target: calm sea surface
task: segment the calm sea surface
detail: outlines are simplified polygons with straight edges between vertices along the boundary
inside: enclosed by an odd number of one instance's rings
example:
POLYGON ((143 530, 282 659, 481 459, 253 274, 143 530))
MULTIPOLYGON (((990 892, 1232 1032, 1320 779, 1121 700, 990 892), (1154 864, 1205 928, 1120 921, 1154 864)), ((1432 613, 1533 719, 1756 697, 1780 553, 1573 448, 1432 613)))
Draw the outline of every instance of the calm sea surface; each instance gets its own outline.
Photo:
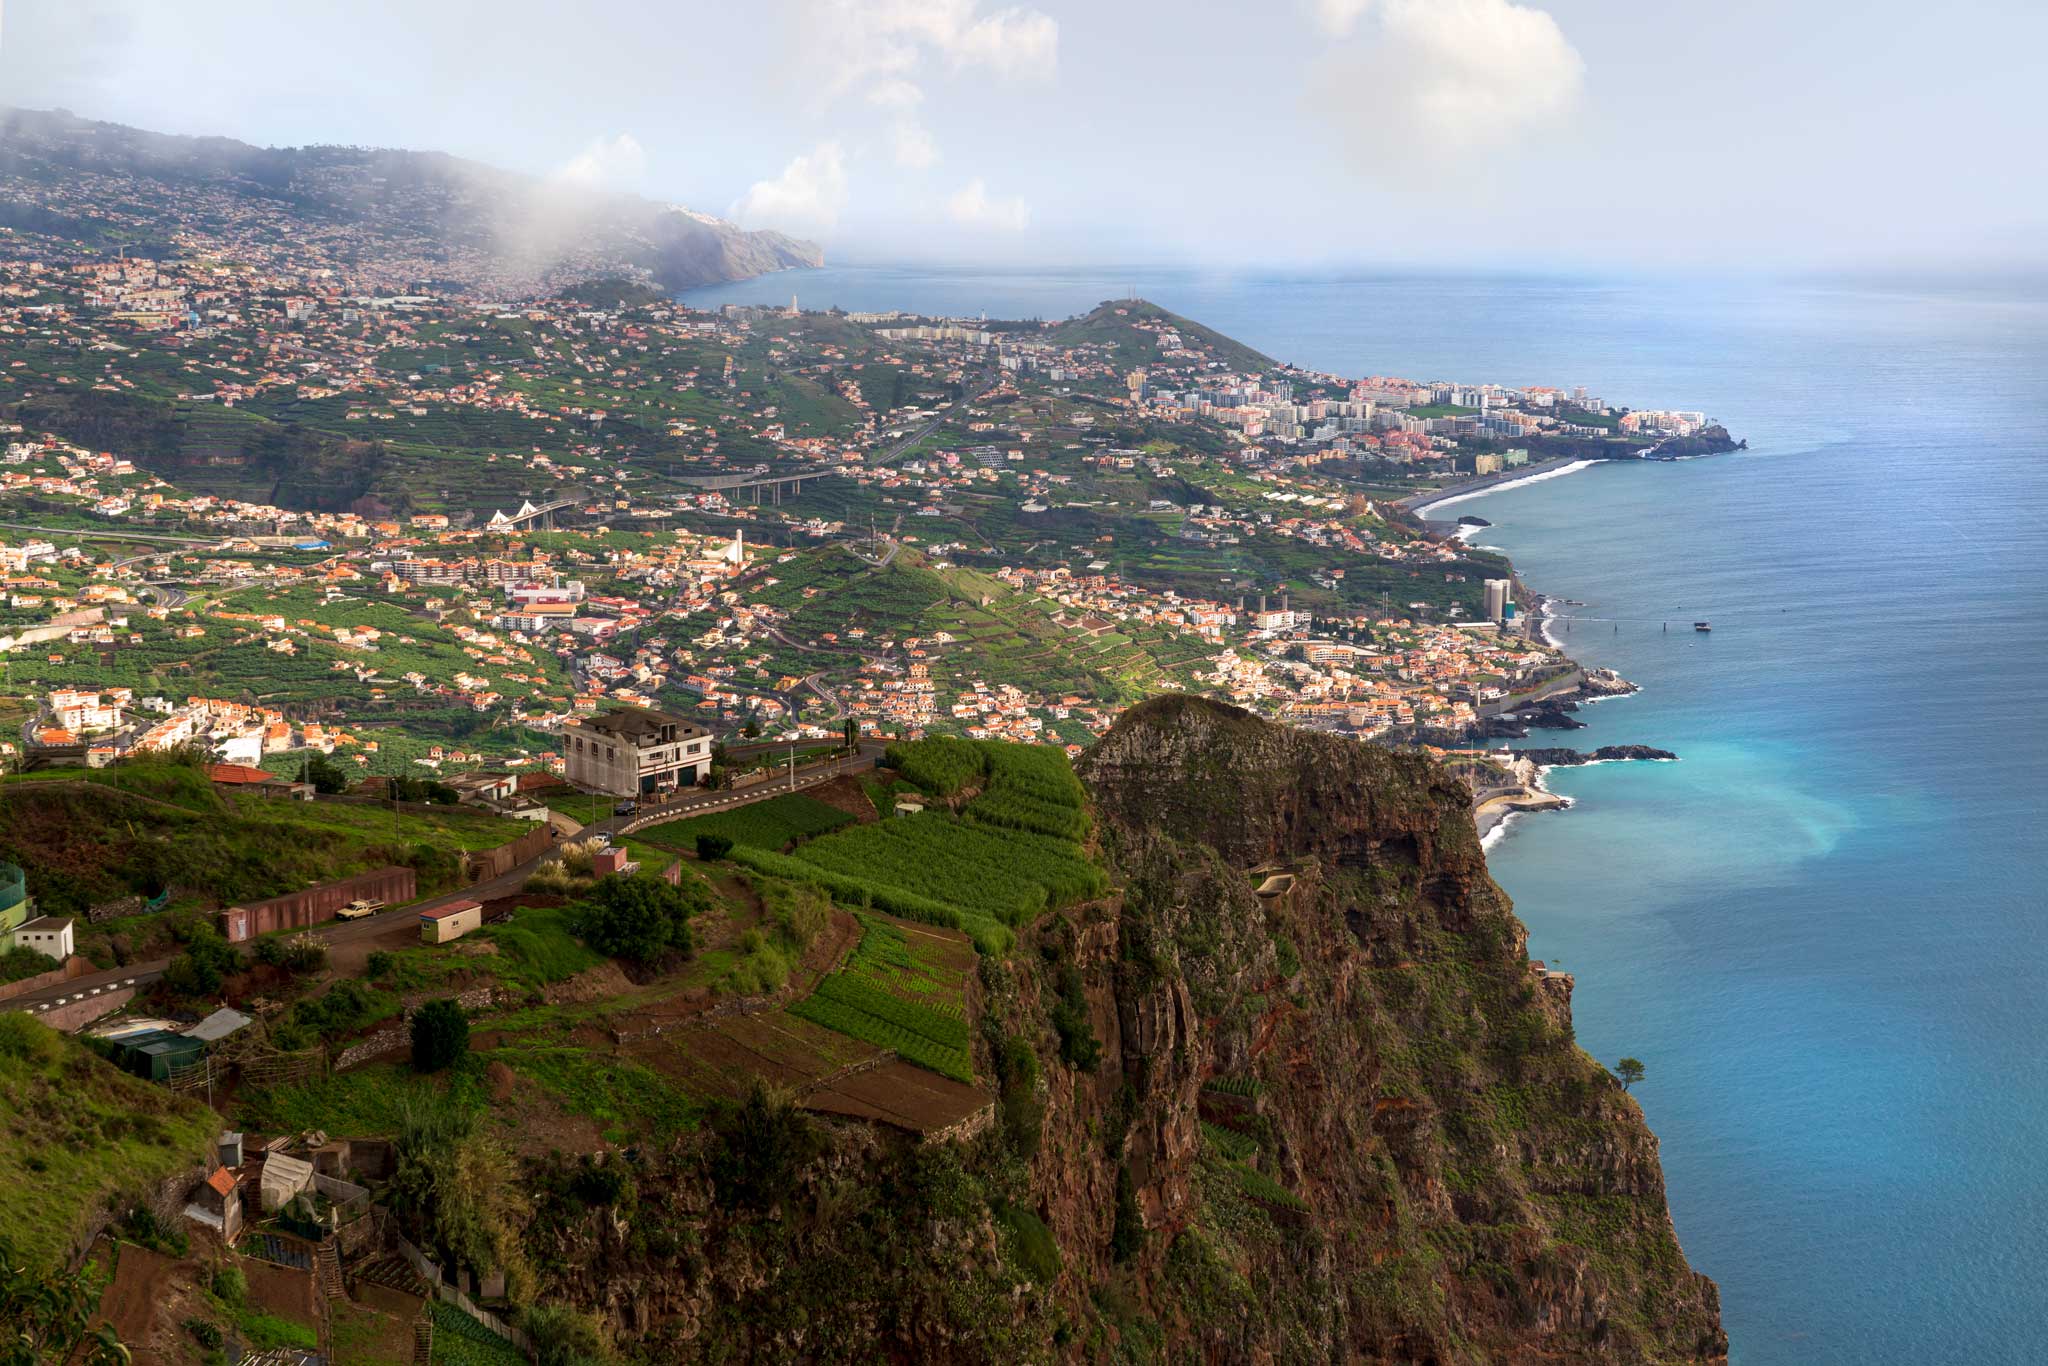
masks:
POLYGON ((1649 1066, 1638 1094, 1661 1141, 1675 1219, 1691 1262, 1718 1280, 1737 1363, 2048 1362, 2048 691, 2048 292, 2040 284, 1683 282, 1499 276, 1220 277, 1179 272, 999 273, 836 267, 692 293, 691 302, 761 301, 1057 318, 1135 290, 1283 358, 1351 374, 1586 386, 1615 404, 1705 409, 1751 443, 1748 453, 1675 464, 1605 466, 1459 505, 1496 523, 1477 539, 1508 551, 1533 587, 1586 602, 1561 638, 1581 660, 1616 667, 1645 690, 1586 710, 1591 729, 1532 743, 1645 743, 1679 751, 1680 764, 1601 766, 1551 775, 1574 809, 1515 821, 1489 857, 1532 932, 1532 951, 1576 973, 1579 1039, 1606 1062, 1631 1053, 1649 1066))

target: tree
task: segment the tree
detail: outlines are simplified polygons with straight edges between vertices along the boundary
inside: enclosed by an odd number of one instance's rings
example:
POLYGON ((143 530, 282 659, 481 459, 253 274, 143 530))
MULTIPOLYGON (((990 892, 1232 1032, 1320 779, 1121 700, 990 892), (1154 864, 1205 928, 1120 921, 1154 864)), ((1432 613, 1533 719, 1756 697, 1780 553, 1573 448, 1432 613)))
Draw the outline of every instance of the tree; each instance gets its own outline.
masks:
POLYGON ((695 845, 697 856, 701 861, 712 862, 726 857, 733 847, 733 840, 727 837, 706 833, 701 833, 696 836, 695 845))
POLYGON ((849 751, 857 750, 860 737, 860 726, 858 720, 852 717, 847 717, 844 722, 843 728, 845 748, 849 751))
POLYGON ((166 986, 176 995, 189 998, 212 997, 218 992, 225 977, 239 967, 240 956, 212 927, 201 924, 195 927, 186 942, 186 949, 166 967, 163 979, 166 986))
POLYGON ((722 1105, 713 1115, 710 1126, 721 1142, 710 1157, 710 1174, 727 1206, 769 1209, 793 1186, 798 1173, 817 1155, 821 1145, 816 1129, 786 1096, 771 1094, 757 1079, 743 1103, 722 1105))
POLYGON ((672 951, 688 957, 694 949, 688 919, 709 903, 702 887, 693 880, 677 887, 658 877, 605 878, 593 888, 579 921, 579 934, 590 947, 609 956, 650 964, 672 951))
POLYGON ((316 753, 309 757, 303 768, 303 780, 311 782, 318 793, 331 795, 344 792, 350 784, 350 777, 342 767, 326 755, 316 753))
POLYGON ((1622 1083, 1626 1092, 1632 1085, 1643 1080, 1646 1071, 1645 1066, 1640 1060, 1632 1057, 1624 1057, 1618 1061, 1614 1073, 1622 1083))
POLYGON ((534 1276, 521 1248, 520 1233, 530 1212, 519 1187, 517 1166, 502 1147, 476 1130, 476 1115, 442 1103, 419 1111, 408 1108, 394 1146, 394 1171, 385 1196, 387 1203, 419 1244, 447 1252, 463 1264, 481 1271, 500 1269, 506 1274, 508 1296, 517 1302, 531 1294, 534 1276))
POLYGON ((413 1065, 418 1072, 431 1073, 445 1069, 465 1055, 468 1049, 469 1023, 460 1006, 452 998, 441 998, 425 1002, 413 1015, 410 1024, 413 1065))
POLYGON ((91 1270, 38 1272, 4 1240, 0 1240, 0 1366, 45 1366, 49 1363, 74 1362, 87 1366, 127 1366, 132 1358, 109 1325, 92 1328, 102 1290, 91 1270))
POLYGON ((742 727, 742 736, 750 740, 758 737, 761 733, 761 728, 757 720, 750 717, 742 727))

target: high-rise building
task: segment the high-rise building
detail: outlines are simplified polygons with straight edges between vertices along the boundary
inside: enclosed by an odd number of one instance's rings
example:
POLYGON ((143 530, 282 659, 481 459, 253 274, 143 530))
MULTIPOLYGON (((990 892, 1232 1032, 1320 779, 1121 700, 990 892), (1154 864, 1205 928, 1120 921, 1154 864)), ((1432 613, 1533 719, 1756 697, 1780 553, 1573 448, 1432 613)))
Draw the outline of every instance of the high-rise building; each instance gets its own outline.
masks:
POLYGON ((1512 582, 1507 579, 1488 579, 1483 582, 1485 610, 1488 619, 1497 623, 1501 622, 1508 616, 1512 595, 1512 582))

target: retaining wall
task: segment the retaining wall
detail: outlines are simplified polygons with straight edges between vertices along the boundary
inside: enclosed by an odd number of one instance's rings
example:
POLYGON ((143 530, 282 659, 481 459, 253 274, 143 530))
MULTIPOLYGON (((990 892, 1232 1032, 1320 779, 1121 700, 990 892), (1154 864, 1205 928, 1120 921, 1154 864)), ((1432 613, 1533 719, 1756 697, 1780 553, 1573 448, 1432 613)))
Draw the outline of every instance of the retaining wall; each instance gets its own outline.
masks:
POLYGON ((412 869, 394 866, 318 885, 297 892, 228 908, 219 912, 221 933, 230 943, 239 943, 276 930, 308 927, 334 919, 335 913, 357 899, 379 900, 389 905, 412 901, 416 895, 416 876, 412 869))

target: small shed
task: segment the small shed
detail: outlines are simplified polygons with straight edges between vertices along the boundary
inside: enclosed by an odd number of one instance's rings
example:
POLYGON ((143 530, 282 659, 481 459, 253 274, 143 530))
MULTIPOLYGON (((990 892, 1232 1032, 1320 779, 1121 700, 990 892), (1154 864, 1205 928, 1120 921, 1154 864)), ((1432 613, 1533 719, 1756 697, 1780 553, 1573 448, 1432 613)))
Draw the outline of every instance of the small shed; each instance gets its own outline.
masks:
POLYGON ((262 1169, 259 1187, 262 1207, 266 1213, 273 1213, 288 1204, 299 1194, 310 1189, 313 1184, 314 1168, 310 1162, 278 1152, 267 1153, 262 1169))
POLYGON ((248 1026, 252 1021, 250 1016, 231 1008, 223 1007, 183 1032, 186 1037, 196 1039, 205 1044, 212 1044, 248 1026))
POLYGON ((482 926, 482 906, 474 900, 461 900, 440 907, 420 912, 421 942, 435 944, 450 942, 482 926))
POLYGON ((39 916, 16 927, 12 933, 13 946, 31 949, 62 962, 74 953, 73 919, 47 916, 39 916))
POLYGON ((203 1054, 205 1045, 199 1040, 181 1033, 159 1029, 152 1029, 126 1035, 113 1043, 112 1060, 126 1071, 152 1081, 167 1081, 174 1069, 196 1062, 203 1054))
POLYGON ((228 1167, 218 1167, 193 1192, 184 1212, 186 1217, 215 1230, 231 1245, 242 1229, 242 1201, 239 1195, 240 1173, 228 1167))

